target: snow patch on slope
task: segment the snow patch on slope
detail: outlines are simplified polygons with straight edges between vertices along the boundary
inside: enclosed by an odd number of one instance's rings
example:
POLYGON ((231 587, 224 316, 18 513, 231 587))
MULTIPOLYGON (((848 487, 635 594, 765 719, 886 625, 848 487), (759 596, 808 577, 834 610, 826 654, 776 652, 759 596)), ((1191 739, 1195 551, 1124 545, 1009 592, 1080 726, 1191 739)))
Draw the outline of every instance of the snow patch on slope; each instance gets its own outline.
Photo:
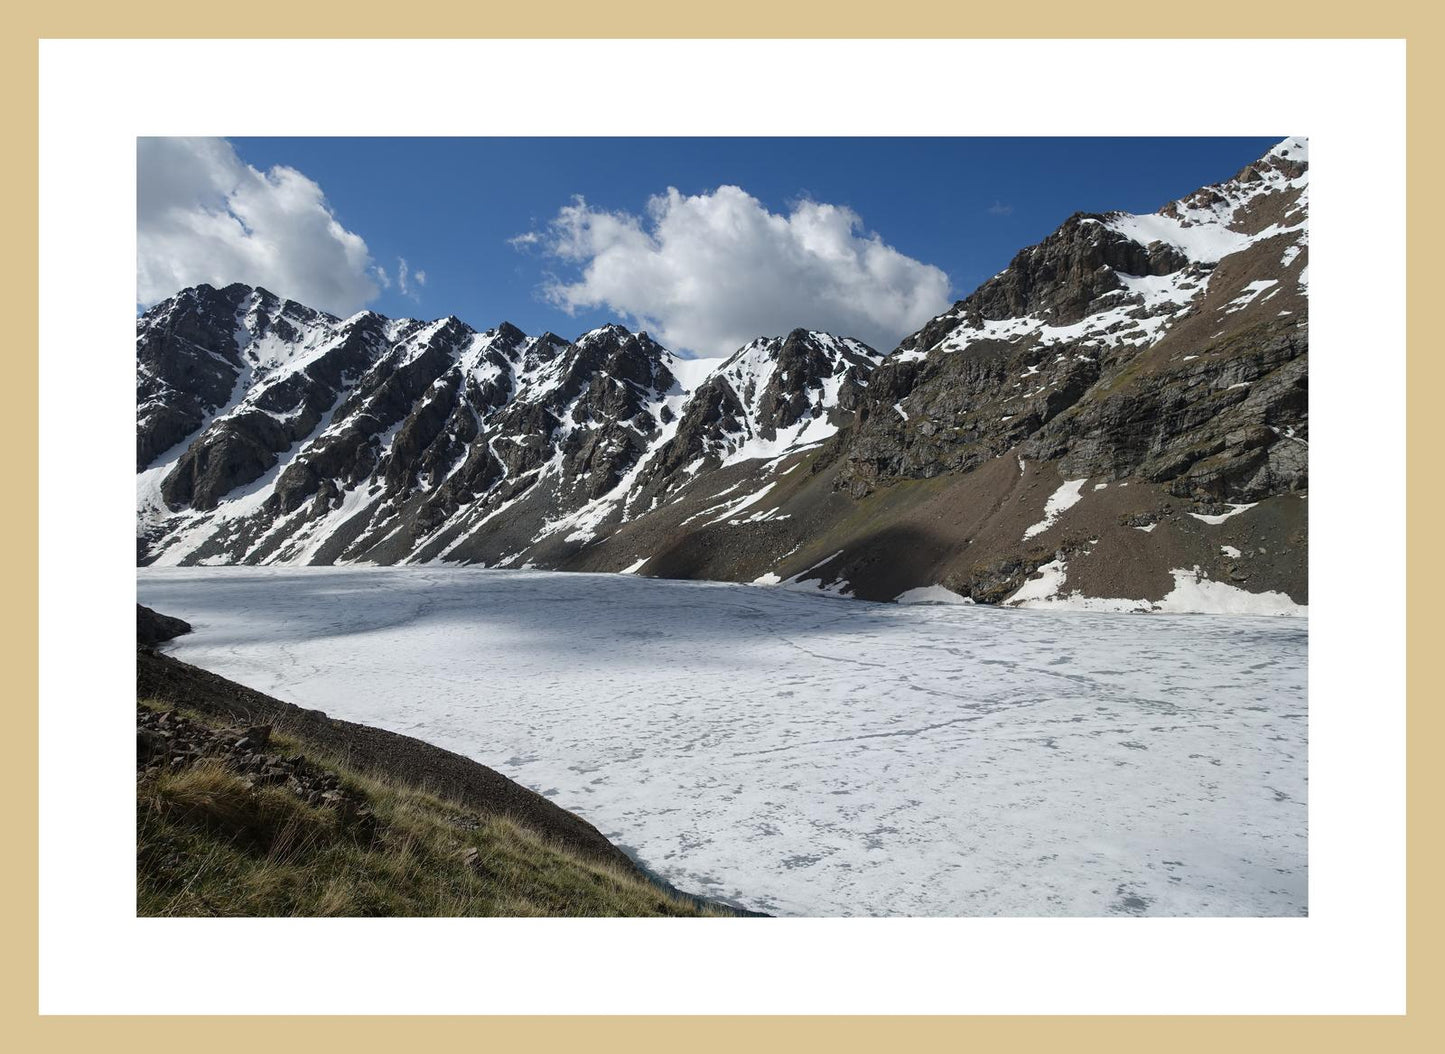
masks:
POLYGON ((905 605, 928 604, 974 604, 973 599, 955 592, 939 585, 932 585, 923 587, 917 587, 906 591, 895 598, 895 603, 905 605))
POLYGON ((1064 559, 1056 559, 1038 568, 1037 574, 1003 602, 1004 606, 1100 612, 1277 616, 1308 616, 1308 606, 1295 603, 1287 594, 1272 591, 1252 592, 1231 584, 1211 580, 1200 567, 1171 570, 1175 585, 1161 600, 1091 597, 1065 591, 1068 565, 1064 559))
POLYGON ((1088 481, 1085 479, 1065 481, 1047 500, 1043 519, 1026 529, 1022 539, 1027 540, 1049 530, 1062 514, 1082 499, 1082 486, 1088 481))
POLYGON ((1198 520, 1211 525, 1218 525, 1235 516, 1254 508, 1258 502, 1241 504, 1226 503, 1229 511, 1219 514, 1207 514, 1190 512, 1189 515, 1198 520))

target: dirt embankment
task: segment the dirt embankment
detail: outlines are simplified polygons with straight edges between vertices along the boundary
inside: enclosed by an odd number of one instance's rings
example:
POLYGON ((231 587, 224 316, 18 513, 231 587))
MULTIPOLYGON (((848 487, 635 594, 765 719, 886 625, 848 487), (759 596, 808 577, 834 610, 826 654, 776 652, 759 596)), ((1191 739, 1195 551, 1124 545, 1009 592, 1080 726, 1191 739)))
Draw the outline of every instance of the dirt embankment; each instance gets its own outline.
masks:
POLYGON ((486 816, 504 817, 540 835, 571 853, 612 865, 701 906, 741 915, 758 915, 682 892, 642 867, 585 820, 487 766, 415 738, 329 717, 323 712, 286 703, 154 650, 154 645, 191 631, 187 623, 138 605, 137 698, 167 704, 242 726, 267 725, 323 754, 344 760, 348 768, 384 781, 412 787, 486 816))
POLYGON ((588 822, 484 765, 414 738, 328 717, 322 711, 307 710, 275 699, 142 646, 137 653, 137 698, 160 701, 241 724, 270 725, 325 752, 344 759, 355 770, 414 786, 487 815, 507 816, 573 851, 637 871, 636 865, 588 822))

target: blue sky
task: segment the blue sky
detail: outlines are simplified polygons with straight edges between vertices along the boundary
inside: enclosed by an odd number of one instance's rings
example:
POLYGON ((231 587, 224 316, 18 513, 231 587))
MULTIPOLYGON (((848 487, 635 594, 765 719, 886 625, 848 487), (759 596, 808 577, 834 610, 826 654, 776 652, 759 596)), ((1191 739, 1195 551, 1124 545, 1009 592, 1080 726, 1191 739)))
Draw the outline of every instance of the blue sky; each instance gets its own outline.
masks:
MULTIPOLYGON (((230 207, 242 236, 263 232, 268 218, 308 244, 276 251, 290 262, 274 281, 313 289, 299 269, 369 272, 376 292, 368 298, 364 279, 312 293, 348 309, 359 299, 382 314, 436 317, 452 313, 481 329, 507 319, 530 333, 549 329, 569 337, 616 318, 711 354, 754 324, 783 328, 791 311, 800 325, 849 324, 876 343, 899 339, 946 302, 962 297, 1077 210, 1149 212, 1202 185, 1227 178, 1276 143, 1277 138, 493 139, 238 138, 229 141, 241 168, 224 156, 224 142, 212 141, 206 187, 221 187, 239 171, 252 178, 253 190, 230 207), (343 232, 313 224, 319 195, 343 232), (648 209, 649 200, 672 187, 681 195, 648 209), (400 286, 400 260, 407 261, 407 293, 400 286), (729 184, 746 193, 727 197, 715 193, 729 184), (816 248, 825 260, 798 261, 816 248), (698 300, 711 285, 717 303, 698 300), (732 248, 717 249, 723 231, 732 248)), ((196 224, 173 224, 147 242, 146 225, 199 193, 181 175, 192 161, 174 153, 161 157, 141 143, 142 292, 156 298, 168 283, 189 282, 195 256, 216 274, 266 266, 254 251, 231 257, 213 247, 183 244, 196 224)), ((274 290, 304 300, 299 288, 274 290)))

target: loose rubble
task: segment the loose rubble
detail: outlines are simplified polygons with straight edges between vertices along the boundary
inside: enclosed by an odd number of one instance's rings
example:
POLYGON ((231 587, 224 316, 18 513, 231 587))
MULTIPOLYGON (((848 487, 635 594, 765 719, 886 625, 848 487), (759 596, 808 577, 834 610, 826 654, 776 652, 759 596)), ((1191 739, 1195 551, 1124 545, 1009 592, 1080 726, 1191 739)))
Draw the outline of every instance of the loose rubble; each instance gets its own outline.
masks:
POLYGON ((366 833, 374 833, 378 823, 364 796, 341 785, 340 777, 309 762, 305 756, 270 752, 272 729, 270 725, 212 728, 191 720, 176 711, 159 711, 137 706, 137 779, 145 779, 180 771, 203 760, 214 759, 239 776, 250 789, 273 785, 290 791, 311 807, 333 809, 342 825, 354 826, 366 833))

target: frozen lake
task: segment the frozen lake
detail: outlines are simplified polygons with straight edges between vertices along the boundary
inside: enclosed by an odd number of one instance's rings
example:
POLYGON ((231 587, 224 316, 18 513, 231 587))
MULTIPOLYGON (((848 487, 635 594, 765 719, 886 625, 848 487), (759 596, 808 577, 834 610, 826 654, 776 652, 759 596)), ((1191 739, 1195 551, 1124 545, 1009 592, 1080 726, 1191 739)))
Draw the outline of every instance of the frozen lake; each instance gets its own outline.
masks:
POLYGON ((483 762, 577 812, 675 886, 778 915, 1302 915, 1306 909, 1306 619, 1115 614, 867 604, 759 587, 559 573, 411 567, 140 569, 139 602, 192 622, 195 632, 168 647, 179 658, 296 704, 421 738, 483 762))

